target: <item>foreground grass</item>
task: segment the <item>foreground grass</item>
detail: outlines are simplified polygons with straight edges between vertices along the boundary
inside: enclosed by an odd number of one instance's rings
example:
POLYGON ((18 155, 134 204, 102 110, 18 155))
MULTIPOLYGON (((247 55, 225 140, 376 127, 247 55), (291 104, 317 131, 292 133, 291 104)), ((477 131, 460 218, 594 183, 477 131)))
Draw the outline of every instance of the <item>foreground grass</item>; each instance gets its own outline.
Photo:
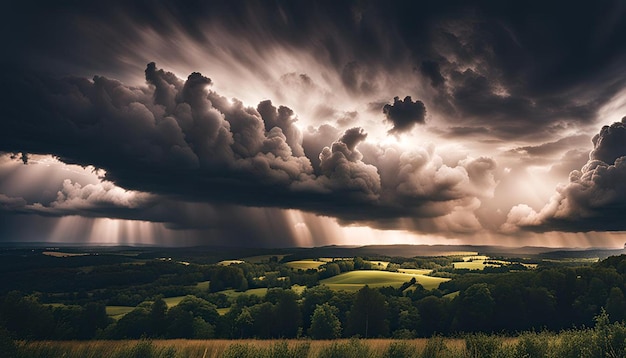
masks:
MULTIPOLYGON (((64 357, 71 358, 77 357, 93 358, 108 357, 119 358, 134 357, 183 358, 235 357, 239 358, 252 357, 318 357, 322 358, 329 357, 421 357, 431 344, 429 339, 419 339, 400 341, 385 339, 317 341, 307 340, 179 340, 133 340, 111 341, 50 341, 20 342, 16 343, 17 353, 16 357, 23 358, 64 357), (394 349, 411 354, 407 355, 389 355, 389 351, 394 349)), ((463 339, 445 339, 445 350, 456 353, 450 357, 457 357, 463 351, 464 343, 463 339)))
POLYGON ((467 335, 463 338, 444 338, 436 336, 429 339, 395 340, 383 339, 358 339, 325 341, 297 340, 153 340, 98 341, 22 341, 15 343, 6 337, 0 341, 0 356, 10 358, 51 358, 55 357, 78 358, 98 358, 102 357, 123 358, 181 358, 185 357, 196 358, 222 357, 231 358, 268 358, 272 357, 325 358, 337 357, 370 358, 378 357, 389 358, 401 357, 414 358, 448 357, 453 358, 505 358, 538 357, 565 358, 576 357, 587 358, 626 357, 626 326, 622 323, 609 323, 608 316, 604 314, 597 319, 595 328, 571 330, 558 333, 544 332, 540 333, 528 332, 512 338, 478 333, 467 335))

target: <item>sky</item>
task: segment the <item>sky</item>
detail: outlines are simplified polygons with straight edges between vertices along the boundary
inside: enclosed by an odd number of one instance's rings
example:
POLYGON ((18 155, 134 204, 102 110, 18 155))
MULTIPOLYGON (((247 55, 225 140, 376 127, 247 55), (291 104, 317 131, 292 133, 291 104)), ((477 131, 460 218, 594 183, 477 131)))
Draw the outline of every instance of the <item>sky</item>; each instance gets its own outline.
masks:
POLYGON ((626 239, 626 4, 620 0, 581 4, 569 1, 105 1, 8 1, 0 15, 3 55, 0 61, 0 242, 32 242, 179 246, 216 245, 259 247, 389 244, 453 244, 567 247, 622 247, 626 239))

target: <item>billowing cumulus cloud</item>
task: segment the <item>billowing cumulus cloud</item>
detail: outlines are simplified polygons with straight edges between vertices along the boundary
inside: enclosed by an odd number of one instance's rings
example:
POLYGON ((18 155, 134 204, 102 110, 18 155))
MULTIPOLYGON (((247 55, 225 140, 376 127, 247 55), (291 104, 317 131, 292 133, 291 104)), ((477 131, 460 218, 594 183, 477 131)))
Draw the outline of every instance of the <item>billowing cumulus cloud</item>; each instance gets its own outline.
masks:
POLYGON ((626 141, 624 136, 626 132, 626 118, 609 126, 604 126, 598 134, 593 137, 594 148, 589 155, 589 160, 581 169, 572 171, 569 177, 569 183, 557 187, 557 192, 543 208, 538 212, 526 205, 519 205, 512 208, 502 229, 508 232, 523 228, 542 231, 556 230, 571 231, 617 231, 626 229, 626 225, 623 219, 623 214, 626 209, 626 141))
POLYGON ((626 33, 626 8, 621 1, 609 1, 599 6, 582 6, 563 1, 534 1, 503 5, 496 2, 327 2, 295 1, 163 2, 146 6, 116 0, 105 2, 13 4, 0 14, 0 37, 6 50, 0 60, 2 82, 0 133, 0 178, 0 224, 23 222, 19 215, 37 212, 42 223, 78 215, 97 222, 104 217, 135 220, 174 230, 207 230, 207 236, 254 237, 255 227, 269 236, 273 224, 286 241, 294 224, 315 242, 314 215, 336 222, 449 236, 476 233, 475 238, 491 237, 504 222, 508 233, 522 227, 538 231, 614 230, 620 228, 622 145, 625 136, 619 126, 610 126, 590 141, 599 124, 620 119, 626 106, 626 47, 618 34, 626 33), (285 216, 307 215, 309 221, 269 221, 267 215, 285 216), (102 176, 84 176, 74 165, 102 168, 102 176), (553 192, 554 183, 564 181, 575 168, 569 183, 560 187, 551 204, 542 209, 553 192), (51 155, 68 168, 47 162, 39 155, 51 155), (244 229, 235 230, 249 216, 255 216, 244 229))
POLYGON ((395 97, 393 104, 387 104, 383 106, 383 112, 387 121, 393 125, 393 128, 388 132, 397 134, 409 131, 417 124, 425 124, 426 108, 424 103, 418 100, 412 101, 411 96, 406 96, 403 101, 398 98, 400 97, 395 97))
MULTIPOLYGON (((329 126, 321 126, 304 136, 296 125, 297 115, 287 106, 275 106, 268 100, 260 102, 256 108, 247 106, 237 99, 230 100, 211 90, 212 80, 196 71, 183 80, 151 63, 144 70, 148 87, 132 87, 97 75, 92 81, 78 78, 55 80, 45 77, 30 78, 22 83, 2 138, 2 151, 51 154, 67 163, 94 166, 105 170, 104 182, 84 185, 65 179, 55 199, 37 211, 51 214, 81 212, 112 214, 114 208, 127 210, 120 216, 167 221, 147 214, 156 203, 171 200, 268 207, 296 208, 352 221, 376 222, 390 218, 445 216, 462 206, 470 211, 476 209, 478 198, 488 196, 496 184, 493 178, 494 161, 488 158, 466 159, 451 167, 445 165, 432 147, 415 151, 383 146, 365 156, 359 149, 369 136, 363 128, 355 127, 342 132, 329 126)), ((408 115, 423 114, 423 103, 407 100, 399 101, 388 111, 398 130, 405 127, 408 115)))

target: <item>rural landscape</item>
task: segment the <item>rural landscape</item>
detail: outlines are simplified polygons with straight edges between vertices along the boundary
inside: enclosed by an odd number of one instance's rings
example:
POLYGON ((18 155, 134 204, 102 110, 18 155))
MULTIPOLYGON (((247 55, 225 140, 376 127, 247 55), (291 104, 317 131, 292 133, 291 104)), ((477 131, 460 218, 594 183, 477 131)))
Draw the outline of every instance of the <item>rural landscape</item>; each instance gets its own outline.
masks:
POLYGON ((77 1, 5 0, 0 19, 0 358, 437 358, 626 358, 626 1, 620 0, 589 2, 558 0, 493 1, 487 0, 137 0, 77 1))
POLYGON ((622 250, 549 251, 545 248, 458 247, 401 245, 397 246, 296 248, 292 249, 179 248, 97 247, 2 247, 0 257, 2 351, 5 357, 265 357, 379 357, 619 357, 626 354, 626 299, 623 292, 626 281, 626 256, 622 250))

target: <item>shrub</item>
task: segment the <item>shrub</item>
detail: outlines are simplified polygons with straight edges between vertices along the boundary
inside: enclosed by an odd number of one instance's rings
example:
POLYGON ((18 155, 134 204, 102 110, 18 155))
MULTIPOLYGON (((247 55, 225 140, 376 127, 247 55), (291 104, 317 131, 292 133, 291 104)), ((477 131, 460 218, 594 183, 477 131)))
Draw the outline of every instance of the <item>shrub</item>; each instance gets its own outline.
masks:
POLYGON ((622 357, 626 356, 626 326, 621 323, 610 323, 608 314, 603 308, 601 314, 595 318, 596 324, 593 335, 597 346, 601 352, 601 357, 622 357))
POLYGON ((404 341, 395 341, 391 342, 387 350, 382 357, 389 358, 407 358, 418 357, 416 352, 415 347, 404 341))
POLYGON ((467 335, 465 339, 466 346, 466 350, 469 357, 482 358, 495 357, 497 352, 501 349, 502 343, 502 339, 495 335, 489 335, 481 333, 467 335))
POLYGON ((554 339, 554 335, 549 333, 545 332, 539 334, 532 332, 528 332, 530 333, 525 333, 520 336, 516 345, 515 350, 516 356, 521 357, 543 357, 547 356, 549 351, 550 341, 554 339))
POLYGON ((346 343, 342 343, 334 342, 329 346, 322 349, 319 354, 318 358, 362 358, 373 357, 373 353, 368 346, 364 344, 357 339, 352 339, 346 343))
POLYGON ((253 358, 260 357, 260 353, 258 349, 252 345, 246 344, 236 343, 238 344, 233 344, 228 347, 223 354, 223 358, 253 358))
POLYGON ((286 340, 272 344, 269 348, 255 347, 254 345, 237 343, 229 346, 224 353, 222 357, 227 358, 288 358, 295 358, 306 357, 308 354, 310 346, 309 342, 297 344, 290 349, 286 340))
POLYGON ((310 346, 310 343, 308 342, 297 344, 290 349, 286 341, 282 341, 273 344, 272 346, 267 349, 268 354, 264 355, 267 357, 284 358, 292 358, 307 357, 310 346))
POLYGON ((566 358, 566 357, 589 358, 600 356, 600 351, 595 347, 594 338, 591 330, 587 329, 582 329, 580 330, 563 331, 559 334, 555 344, 553 346, 553 356, 566 358))
POLYGON ((426 345, 421 355, 422 358, 435 358, 444 356, 444 353, 448 351, 447 347, 444 340, 442 336, 433 336, 428 340, 426 345))
POLYGON ((153 342, 150 340, 143 339, 131 347, 120 351, 114 356, 117 358, 172 358, 176 357, 176 349, 173 347, 158 348, 154 346, 153 342))

